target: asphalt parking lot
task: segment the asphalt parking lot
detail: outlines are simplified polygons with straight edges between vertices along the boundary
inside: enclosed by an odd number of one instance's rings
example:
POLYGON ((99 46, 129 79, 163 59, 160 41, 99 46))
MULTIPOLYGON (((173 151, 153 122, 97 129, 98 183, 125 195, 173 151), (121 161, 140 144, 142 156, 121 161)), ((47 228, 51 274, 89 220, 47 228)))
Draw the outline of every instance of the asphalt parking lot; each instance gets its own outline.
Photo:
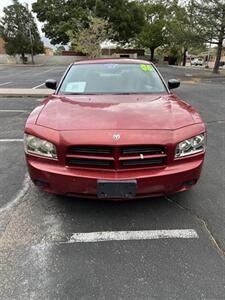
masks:
POLYGON ((19 65, 18 66, 12 65, 0 65, 0 88, 30 88, 34 89, 45 88, 44 83, 46 79, 54 79, 59 80, 68 67, 66 66, 41 66, 43 65, 37 66, 31 66, 27 65, 23 66, 19 65))
MULTIPOLYGON (((126 202, 110 202, 76 199, 49 195, 37 190, 30 181, 27 174, 23 151, 23 130, 26 119, 31 110, 40 103, 40 99, 32 98, 0 98, 0 272, 0 299, 157 299, 180 299, 194 299, 221 300, 225 298, 225 262, 224 258, 225 238, 225 86, 223 81, 214 79, 209 82, 183 84, 175 93, 195 107, 206 122, 208 131, 208 150, 202 176, 197 186, 188 192, 171 196, 126 202), (79 233, 83 238, 86 233, 94 232, 102 234, 109 231, 142 234, 143 238, 139 240, 117 240, 101 242, 78 242, 76 238, 79 233), (178 231, 186 233, 179 238, 170 236, 178 231), (151 238, 151 233, 159 231, 157 237, 151 238), (166 239, 161 230, 170 232, 166 239), (147 234, 150 238, 145 240, 147 234)), ((50 67, 14 67, 0 66, 0 84, 11 82, 1 87, 25 87, 34 88, 49 78, 59 79, 66 68, 56 66, 50 67)), ((185 78, 186 70, 161 66, 160 70, 167 80, 171 77, 185 78)))

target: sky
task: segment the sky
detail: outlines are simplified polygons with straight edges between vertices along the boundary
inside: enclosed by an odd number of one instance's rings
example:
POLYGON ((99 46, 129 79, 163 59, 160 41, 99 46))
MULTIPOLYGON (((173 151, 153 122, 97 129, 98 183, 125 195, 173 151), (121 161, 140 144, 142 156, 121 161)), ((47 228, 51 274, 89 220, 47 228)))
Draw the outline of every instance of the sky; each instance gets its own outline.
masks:
MULTIPOLYGON (((0 18, 3 14, 3 11, 4 7, 5 7, 12 4, 12 0, 0 0, 0 18)), ((27 3, 30 10, 33 8, 31 6, 33 2, 36 2, 36 0, 19 0, 20 3, 23 4, 27 3)), ((36 19, 38 27, 41 34, 42 35, 43 35, 41 31, 41 23, 37 21, 37 19, 36 19)))
MULTIPOLYGON (((41 30, 42 25, 37 19, 34 13, 34 16, 36 20, 38 27, 42 40, 43 41, 45 46, 49 46, 50 47, 55 48, 55 46, 51 45, 50 40, 44 36, 43 32, 41 30)), ((0 18, 3 14, 3 11, 4 7, 5 7, 12 4, 12 0, 0 0, 0 18)), ((20 3, 23 4, 27 3, 30 10, 32 10, 32 3, 36 2, 36 0, 19 0, 20 3)))
MULTIPOLYGON (((5 7, 12 4, 12 1, 10 0, 1 0, 0 3, 0 15, 2 15, 3 9, 5 7)), ((31 5, 33 2, 37 2, 34 0, 19 0, 19 2, 23 4, 24 3, 28 3, 30 9, 31 9, 31 5)))
MULTIPOLYGON (((37 19, 35 15, 36 14, 33 14, 36 20, 41 37, 42 40, 45 46, 50 47, 55 49, 58 46, 56 45, 52 45, 50 41, 44 34, 41 30, 42 25, 37 19)), ((0 19, 3 14, 3 11, 4 7, 5 7, 12 4, 12 0, 0 0, 0 19)), ((17 0, 22 4, 23 4, 27 3, 30 10, 32 10, 32 3, 36 2, 38 0, 17 0)), ((103 43, 103 47, 115 46, 115 44, 107 43, 103 43)))

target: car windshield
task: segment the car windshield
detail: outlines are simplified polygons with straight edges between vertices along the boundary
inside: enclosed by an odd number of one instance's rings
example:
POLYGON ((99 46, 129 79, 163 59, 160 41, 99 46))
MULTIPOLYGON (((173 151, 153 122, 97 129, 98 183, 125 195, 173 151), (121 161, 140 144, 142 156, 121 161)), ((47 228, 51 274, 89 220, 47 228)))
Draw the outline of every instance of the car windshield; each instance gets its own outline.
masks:
POLYGON ((121 94, 162 93, 167 92, 166 88, 160 77, 154 67, 150 64, 146 64, 142 63, 138 64, 110 63, 99 63, 93 64, 81 64, 73 65, 68 72, 58 92, 60 94, 121 94))

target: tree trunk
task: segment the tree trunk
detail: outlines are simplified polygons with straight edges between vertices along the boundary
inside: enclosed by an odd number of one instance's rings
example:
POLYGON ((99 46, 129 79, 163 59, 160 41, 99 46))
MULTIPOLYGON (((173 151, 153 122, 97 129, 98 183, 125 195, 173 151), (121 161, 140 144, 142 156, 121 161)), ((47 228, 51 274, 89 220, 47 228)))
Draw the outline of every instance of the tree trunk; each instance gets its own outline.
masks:
POLYGON ((183 61, 182 65, 185 66, 186 66, 187 54, 187 49, 184 49, 183 56, 183 61))
POLYGON ((154 56, 155 48, 150 48, 151 56, 151 60, 153 63, 154 59, 154 56))
POLYGON ((26 62, 26 58, 24 53, 21 54, 22 59, 22 63, 25 64, 26 62))
POLYGON ((220 62, 223 46, 224 33, 225 29, 224 25, 221 26, 221 31, 220 31, 218 44, 216 58, 215 64, 213 69, 213 73, 219 73, 219 68, 220 62))

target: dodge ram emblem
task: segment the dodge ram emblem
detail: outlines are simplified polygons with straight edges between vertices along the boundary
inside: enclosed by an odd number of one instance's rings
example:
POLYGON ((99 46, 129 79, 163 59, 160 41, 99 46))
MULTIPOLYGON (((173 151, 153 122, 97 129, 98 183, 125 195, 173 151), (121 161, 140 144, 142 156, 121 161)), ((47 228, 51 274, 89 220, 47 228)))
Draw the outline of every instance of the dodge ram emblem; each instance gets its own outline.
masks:
POLYGON ((118 141, 120 138, 120 134, 113 134, 113 139, 114 141, 118 141))

